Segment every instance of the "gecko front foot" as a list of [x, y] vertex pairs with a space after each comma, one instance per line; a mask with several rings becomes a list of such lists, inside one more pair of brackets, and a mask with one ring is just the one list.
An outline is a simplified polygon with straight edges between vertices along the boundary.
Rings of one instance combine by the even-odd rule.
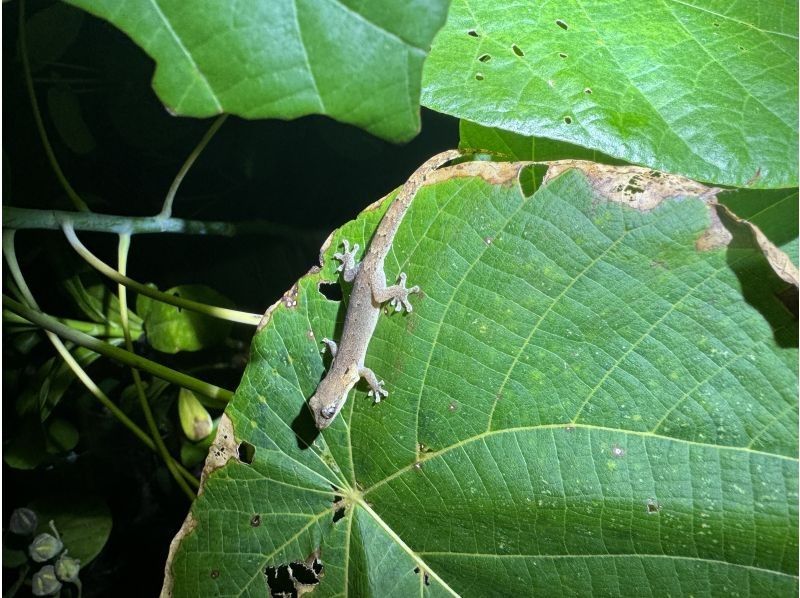
[[356, 242], [351, 251], [348, 239], [343, 239], [344, 252], [336, 252], [333, 257], [341, 262], [336, 271], [342, 271], [344, 280], [347, 282], [352, 282], [358, 272], [360, 265], [355, 262], [355, 256], [358, 251], [360, 246]]
[[[338, 350], [338, 347], [336, 342], [332, 340], [327, 338], [323, 338], [322, 341], [327, 347], [333, 358], [335, 358]], [[324, 348], [323, 351], [324, 353]]]
[[380, 402], [384, 397], [388, 396], [388, 391], [383, 387], [384, 381], [379, 381], [372, 370], [365, 367], [359, 368], [359, 375], [366, 380], [371, 389], [368, 393], [368, 396], [375, 398], [375, 403]]
[[408, 299], [409, 294], [420, 292], [420, 287], [416, 285], [410, 288], [406, 288], [405, 283], [407, 278], [405, 273], [401, 272], [399, 276], [399, 283], [395, 285], [386, 288], [379, 292], [374, 293], [376, 300], [381, 303], [388, 301], [391, 306], [395, 308], [395, 311], [401, 311], [404, 307], [408, 313], [414, 310]]

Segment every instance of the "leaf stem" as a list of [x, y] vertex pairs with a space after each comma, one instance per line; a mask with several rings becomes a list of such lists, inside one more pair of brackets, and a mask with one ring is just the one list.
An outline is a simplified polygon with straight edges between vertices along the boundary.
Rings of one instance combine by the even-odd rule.
[[61, 185], [77, 210], [82, 211], [89, 211], [88, 207], [72, 187], [66, 178], [59, 164], [46, 132], [36, 96], [32, 78], [27, 47], [25, 20], [25, 0], [19, 0], [19, 44], [25, 82], [31, 104], [35, 122], [48, 159], [55, 174]]
[[228, 115], [224, 114], [217, 118], [188, 157], [178, 172], [169, 189], [164, 202], [160, 213], [157, 218], [162, 219], [169, 219], [172, 214], [172, 208], [175, 196], [179, 187], [185, 176], [198, 157], [225, 121]]
[[68, 220], [62, 223], [62, 228], [68, 241], [81, 257], [103, 274], [114, 281], [147, 296], [166, 303], [217, 318], [255, 326], [261, 321], [261, 315], [253, 314], [219, 307], [211, 306], [165, 293], [161, 292], [122, 275], [91, 253], [78, 239], [71, 222]]
[[157, 377], [192, 390], [202, 395], [201, 400], [207, 407], [222, 408], [233, 396], [232, 392], [187, 375], [78, 331], [72, 329], [62, 324], [48, 314], [29, 308], [3, 294], [3, 307], [33, 323], [63, 338], [127, 365], [133, 366], [148, 372]]
[[[161, 436], [144, 389], [139, 370], [131, 366], [131, 371], [137, 393], [150, 435], [154, 442], [158, 452], [178, 485], [192, 502], [196, 496], [186, 481], [180, 474]], [[126, 349], [130, 352], [134, 352], [130, 331], [127, 302], [127, 288], [123, 285], [118, 283], [118, 293], [120, 318], [125, 340]], [[131, 239], [130, 235], [120, 235], [118, 247], [118, 270], [120, 274], [125, 275], [127, 268], [127, 260]]]
[[[123, 332], [121, 328], [112, 322], [101, 323], [70, 319], [68, 318], [54, 318], [59, 322], [65, 325], [95, 337], [112, 338], [123, 338]], [[4, 309], [2, 315], [3, 321], [12, 324], [20, 324], [31, 329], [39, 329], [39, 327], [33, 325], [27, 320], [9, 311]]]

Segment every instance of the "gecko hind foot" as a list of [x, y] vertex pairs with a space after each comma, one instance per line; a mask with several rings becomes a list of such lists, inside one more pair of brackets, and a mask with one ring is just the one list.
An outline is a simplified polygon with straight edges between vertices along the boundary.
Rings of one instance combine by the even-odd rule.
[[398, 284], [388, 287], [384, 290], [381, 302], [388, 300], [390, 305], [398, 312], [404, 308], [408, 312], [413, 311], [413, 307], [408, 299], [409, 293], [420, 293], [420, 287], [416, 285], [407, 289], [405, 285], [407, 276], [403, 271], [399, 276], [399, 280]]
[[347, 239], [343, 239], [342, 243], [344, 247], [344, 252], [336, 252], [333, 257], [342, 263], [337, 267], [337, 271], [342, 271], [344, 280], [347, 282], [352, 282], [357, 274], [360, 267], [360, 263], [356, 263], [355, 256], [360, 247], [358, 243], [354, 244], [352, 250], [351, 250], [349, 242]]

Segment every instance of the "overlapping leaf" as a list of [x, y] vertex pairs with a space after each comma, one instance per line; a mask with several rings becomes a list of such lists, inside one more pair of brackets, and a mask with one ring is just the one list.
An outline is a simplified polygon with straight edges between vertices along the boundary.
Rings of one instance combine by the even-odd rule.
[[423, 75], [423, 105], [483, 125], [526, 135], [567, 141], [631, 162], [713, 183], [760, 187], [797, 187], [798, 119], [798, 3], [778, 0], [757, 3], [665, 0], [631, 0], [624, 2], [567, 2], [535, 3], [512, 0], [454, 0], [447, 23], [436, 39]]
[[294, 118], [309, 114], [324, 114], [365, 129], [378, 136], [397, 141], [410, 139], [419, 131], [419, 103], [421, 70], [432, 38], [444, 22], [449, 0], [384, 4], [346, 1], [249, 1], [232, 4], [210, 0], [163, 0], [144, 2], [129, 0], [110, 3], [87, 0], [68, 1], [109, 21], [124, 31], [157, 62], [153, 88], [169, 109], [180, 115], [209, 116], [225, 112], [249, 118]]
[[786, 286], [772, 274], [759, 251], [742, 243], [712, 249], [697, 243], [710, 226], [708, 207], [696, 197], [679, 197], [644, 212], [595, 196], [583, 174], [569, 170], [524, 198], [505, 164], [470, 165], [475, 176], [447, 176], [420, 191], [400, 229], [386, 264], [389, 280], [403, 271], [424, 290], [412, 313], [382, 316], [366, 359], [392, 394], [376, 406], [358, 388], [334, 424], [315, 438], [305, 406], [326, 368], [319, 339], [338, 336], [344, 306], [323, 297], [317, 285], [338, 280], [332, 255], [341, 239], [367, 244], [386, 202], [342, 228], [324, 252], [324, 268], [303, 278], [271, 312], [268, 323], [254, 338], [252, 359], [227, 414], [233, 429], [223, 426], [209, 458], [214, 463], [170, 558], [168, 585], [174, 596], [223, 595], [264, 596], [271, 585], [307, 583], [319, 596], [508, 595], [790, 595], [797, 592], [797, 325], [774, 294]]

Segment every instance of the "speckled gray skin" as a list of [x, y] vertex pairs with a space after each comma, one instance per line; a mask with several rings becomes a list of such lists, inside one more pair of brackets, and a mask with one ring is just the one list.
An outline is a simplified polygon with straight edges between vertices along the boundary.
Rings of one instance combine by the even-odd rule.
[[457, 150], [450, 150], [439, 154], [428, 160], [408, 179], [380, 222], [371, 244], [360, 264], [355, 263], [355, 255], [359, 248], [357, 244], [351, 250], [348, 241], [343, 241], [344, 251], [333, 256], [342, 262], [339, 268], [346, 282], [354, 282], [339, 345], [328, 339], [323, 340], [332, 352], [334, 361], [309, 402], [317, 428], [322, 429], [330, 425], [345, 403], [349, 392], [363, 376], [371, 388], [370, 394], [378, 402], [389, 394], [372, 370], [364, 366], [365, 355], [379, 317], [381, 305], [387, 301], [398, 311], [403, 310], [412, 311], [412, 306], [408, 299], [408, 294], [419, 292], [419, 287], [405, 288], [406, 274], [401, 272], [398, 285], [387, 287], [384, 269], [384, 261], [392, 245], [396, 232], [418, 189], [423, 185], [428, 174], [450, 161], [463, 155]]

